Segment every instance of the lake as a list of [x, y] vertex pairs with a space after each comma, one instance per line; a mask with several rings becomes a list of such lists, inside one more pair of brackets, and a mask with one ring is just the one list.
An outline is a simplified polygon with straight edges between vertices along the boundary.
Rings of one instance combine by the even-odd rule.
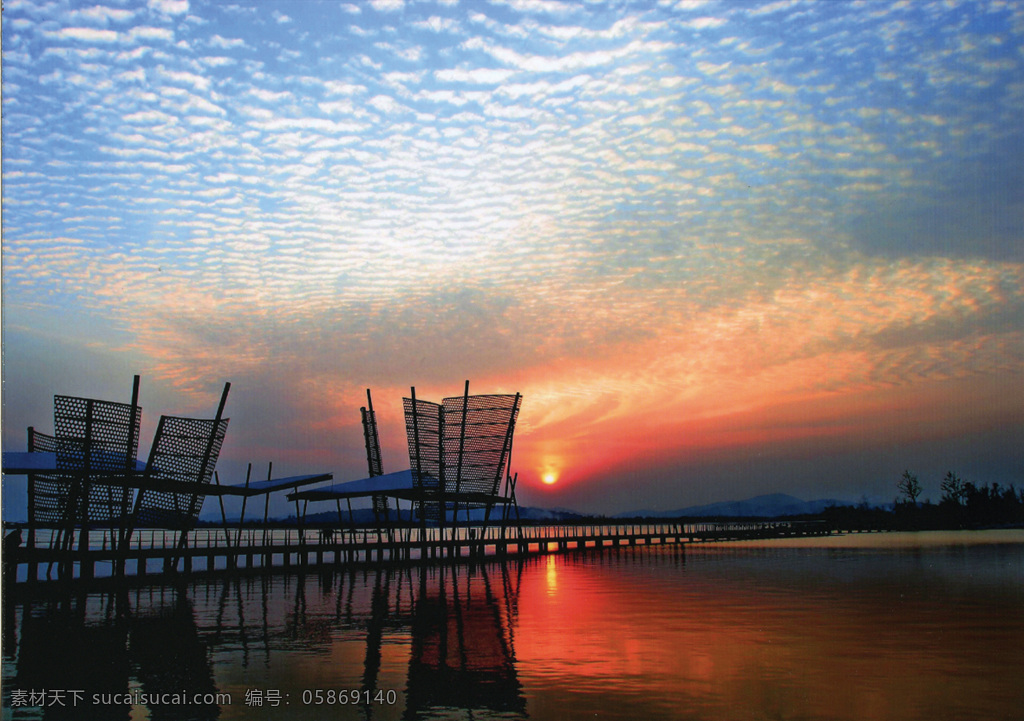
[[849, 535], [839, 537], [583, 551], [477, 565], [411, 566], [320, 574], [251, 576], [14, 604], [4, 605], [3, 714], [4, 719], [70, 718], [107, 719], [519, 719], [601, 718], [606, 719], [1020, 719], [1024, 713], [1024, 531]]

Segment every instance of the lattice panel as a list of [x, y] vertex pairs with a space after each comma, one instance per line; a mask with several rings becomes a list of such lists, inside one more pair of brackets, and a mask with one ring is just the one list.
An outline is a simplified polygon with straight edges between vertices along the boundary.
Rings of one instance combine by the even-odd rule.
[[[73, 489], [78, 488], [77, 482], [82, 482], [87, 493], [84, 514], [78, 509], [79, 521], [86, 525], [111, 522], [122, 517], [129, 507], [132, 492], [130, 488], [94, 482], [96, 478], [124, 476], [127, 470], [133, 470], [137, 453], [142, 408], [135, 406], [133, 426], [133, 407], [128, 404], [58, 395], [54, 397], [54, 422], [56, 463], [58, 470], [81, 473], [85, 476], [68, 480]], [[71, 503], [81, 502], [75, 498], [78, 494], [72, 490]]]
[[194, 419], [162, 416], [148, 462], [147, 473], [152, 478], [192, 484], [196, 490], [187, 492], [142, 490], [137, 501], [136, 524], [140, 526], [176, 528], [190, 528], [199, 514], [205, 497], [201, 487], [211, 481], [228, 425], [228, 419], [223, 419], [218, 423], [214, 420]]
[[375, 411], [361, 408], [362, 419], [367, 453], [369, 477], [375, 477], [383, 474], [382, 465], [382, 459]]
[[[56, 474], [30, 474], [28, 482], [32, 490], [31, 499], [30, 517], [38, 526], [61, 526], [67, 521], [67, 507], [70, 488], [70, 478]], [[54, 436], [38, 432], [33, 429], [30, 433], [28, 451], [56, 453], [56, 440]]]
[[514, 428], [521, 403], [521, 395], [478, 395], [451, 397], [443, 400], [443, 418], [445, 486], [447, 492], [469, 492], [493, 495], [497, 494], [509, 456]]
[[416, 399], [414, 406], [412, 399], [403, 399], [410, 458], [414, 487], [438, 488], [440, 473], [440, 417], [443, 410], [439, 404]]
[[[413, 484], [414, 488], [435, 490], [439, 488], [440, 468], [440, 424], [442, 408], [439, 404], [417, 399], [414, 404], [413, 399], [403, 398]], [[437, 520], [440, 516], [440, 508], [437, 502], [420, 502], [419, 507], [420, 516], [429, 520]]]
[[[414, 487], [440, 490], [440, 478], [444, 479], [445, 494], [476, 493], [497, 495], [507, 467], [515, 425], [521, 403], [521, 395], [480, 395], [445, 398], [441, 405], [421, 400], [403, 399]], [[440, 516], [438, 502], [421, 502], [421, 511], [427, 519], [436, 519]]]
[[[369, 477], [376, 477], [383, 474], [381, 452], [375, 411], [361, 408], [367, 454]], [[375, 517], [388, 517], [389, 507], [388, 498], [384, 495], [378, 494], [372, 496], [372, 506]]]

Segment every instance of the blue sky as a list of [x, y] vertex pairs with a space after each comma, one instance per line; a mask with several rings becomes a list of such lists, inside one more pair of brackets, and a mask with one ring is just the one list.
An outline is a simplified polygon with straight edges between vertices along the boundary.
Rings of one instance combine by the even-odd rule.
[[26, 425], [50, 428], [54, 392], [126, 400], [133, 372], [143, 375], [144, 430], [162, 413], [212, 415], [221, 383], [232, 381], [231, 428], [220, 468], [235, 481], [248, 461], [294, 472], [331, 470], [341, 480], [363, 476], [358, 410], [369, 386], [382, 417], [386, 471], [407, 466], [399, 402], [411, 384], [426, 398], [453, 395], [471, 378], [473, 391], [525, 394], [516, 454], [526, 502], [608, 512], [625, 506], [669, 508], [778, 490], [805, 496], [890, 496], [904, 466], [918, 470], [931, 496], [948, 468], [975, 480], [1022, 483], [1024, 327], [1024, 4], [1017, 2], [561, 2], [554, 0], [430, 2], [15, 2], [3, 5], [3, 215], [4, 445], [22, 447]]

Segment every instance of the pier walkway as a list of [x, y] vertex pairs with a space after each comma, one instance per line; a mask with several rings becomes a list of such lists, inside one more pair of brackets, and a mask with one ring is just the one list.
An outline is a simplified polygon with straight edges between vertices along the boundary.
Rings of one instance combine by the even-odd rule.
[[189, 532], [185, 546], [180, 545], [178, 532], [139, 528], [129, 550], [118, 552], [111, 531], [91, 530], [87, 552], [50, 547], [45, 533], [38, 534], [35, 546], [9, 549], [4, 558], [5, 573], [21, 586], [50, 583], [61, 563], [72, 562], [74, 581], [113, 576], [118, 563], [123, 560], [124, 576], [137, 579], [241, 572], [271, 572], [285, 569], [378, 564], [455, 562], [624, 546], [677, 544], [830, 534], [826, 523], [810, 521], [755, 521], [747, 522], [655, 522], [550, 524], [515, 528], [464, 526], [443, 529], [402, 526], [380, 529], [269, 527], [204, 527]]

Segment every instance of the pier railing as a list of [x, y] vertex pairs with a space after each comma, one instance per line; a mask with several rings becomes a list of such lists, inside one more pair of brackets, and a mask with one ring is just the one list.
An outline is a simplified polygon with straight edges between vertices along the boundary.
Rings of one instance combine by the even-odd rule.
[[138, 528], [128, 550], [118, 550], [115, 530], [93, 530], [88, 533], [88, 548], [69, 551], [60, 547], [57, 534], [38, 531], [32, 546], [13, 549], [3, 561], [10, 580], [32, 583], [53, 580], [61, 563], [72, 563], [74, 580], [112, 576], [122, 559], [124, 575], [138, 577], [171, 574], [193, 574], [398, 562], [441, 562], [641, 545], [655, 545], [829, 534], [827, 523], [809, 521], [691, 522], [635, 522], [617, 523], [588, 522], [522, 526], [512, 530], [494, 526], [463, 526], [443, 528], [397, 525], [381, 529], [349, 528], [233, 526], [207, 527], [190, 530], [182, 547], [178, 531]]

